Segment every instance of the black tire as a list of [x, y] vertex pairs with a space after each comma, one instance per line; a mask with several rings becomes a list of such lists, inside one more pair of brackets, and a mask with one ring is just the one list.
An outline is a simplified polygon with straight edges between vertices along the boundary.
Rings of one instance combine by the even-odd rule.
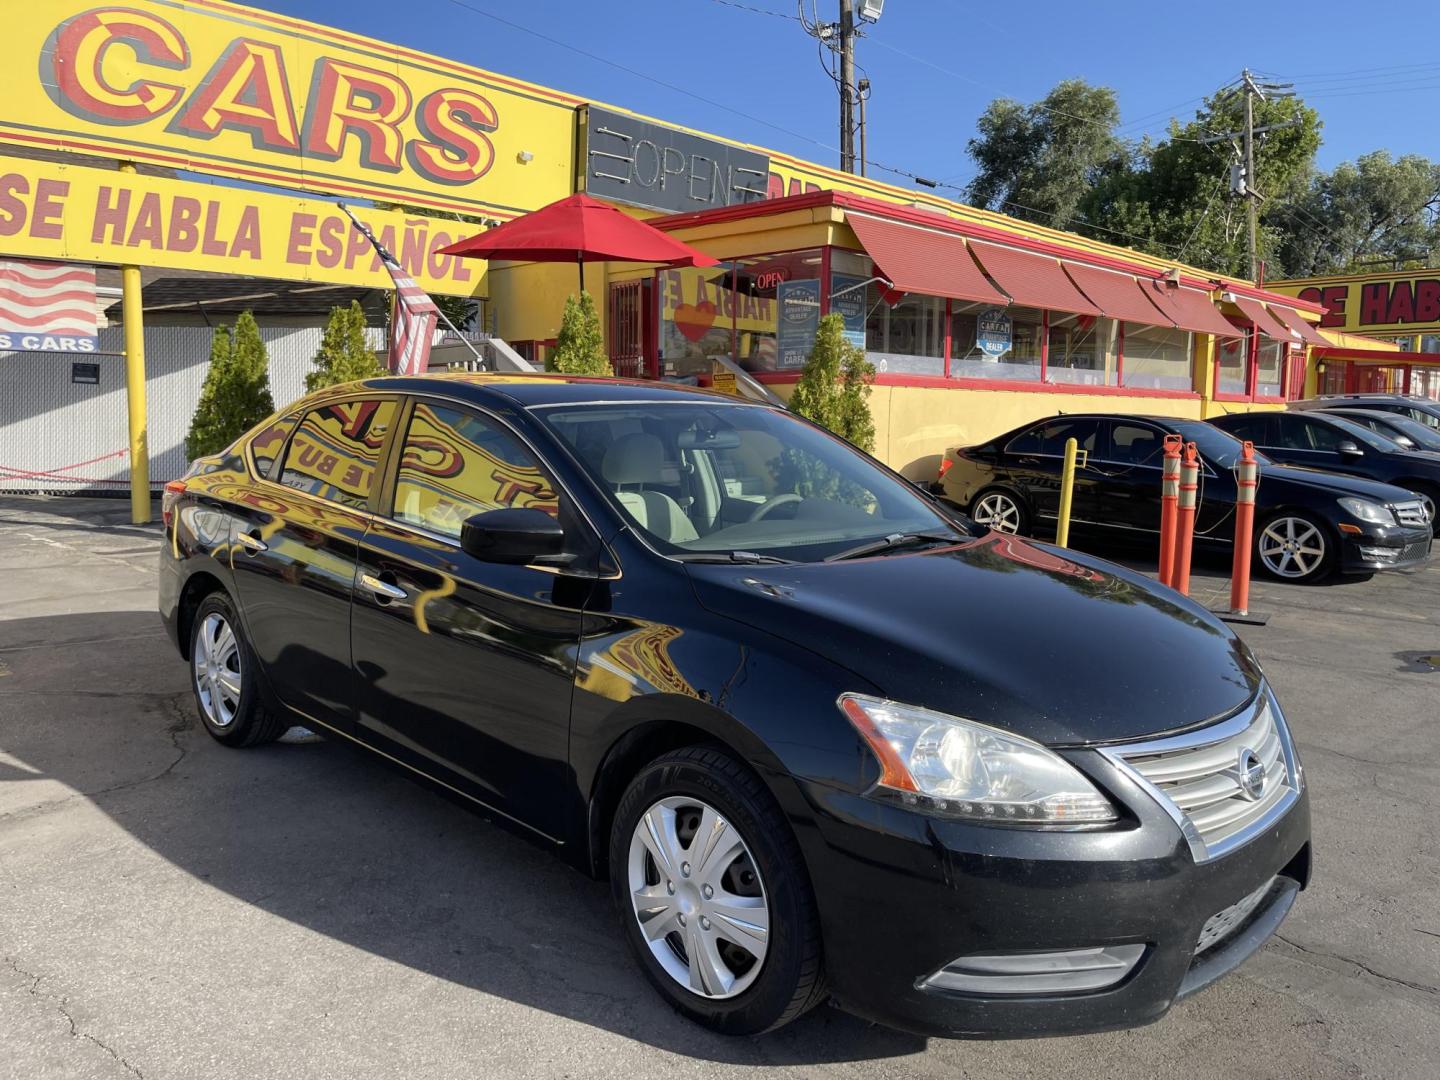
[[[1028, 535], [1031, 522], [1031, 513], [1024, 499], [1011, 489], [997, 486], [981, 489], [970, 502], [967, 514], [978, 523], [1002, 532]], [[1010, 508], [1002, 520], [986, 511], [990, 503], [1004, 504]]]
[[[191, 684], [202, 725], [211, 736], [224, 745], [237, 748], [247, 748], [275, 741], [289, 728], [287, 719], [268, 709], [258, 682], [258, 661], [249, 644], [232, 602], [224, 592], [215, 592], [204, 598], [196, 611], [191, 628]], [[232, 632], [234, 650], [207, 649], [206, 636], [213, 633], [217, 621]], [[235, 696], [204, 676], [212, 669], [226, 679], [227, 684], [239, 685]], [[216, 663], [208, 663], [213, 652]]]
[[[1312, 584], [1330, 576], [1338, 562], [1338, 540], [1324, 521], [1311, 513], [1299, 510], [1281, 510], [1269, 516], [1256, 527], [1252, 563], [1271, 578], [1295, 584]], [[1300, 545], [1287, 557], [1283, 552], [1276, 556], [1274, 544], [1291, 537]], [[1310, 554], [1317, 546], [1322, 550], [1318, 557]]]
[[[630, 784], [617, 809], [610, 835], [609, 869], [612, 892], [627, 943], [650, 982], [677, 1011], [701, 1025], [726, 1035], [754, 1035], [788, 1025], [825, 997], [819, 924], [812, 890], [797, 841], [777, 803], [752, 771], [722, 749], [690, 746], [667, 754], [646, 765]], [[758, 875], [758, 889], [767, 907], [768, 943], [757, 975], [736, 996], [716, 999], [690, 990], [660, 964], [640, 925], [630, 888], [631, 844], [643, 816], [663, 800], [693, 798], [712, 808], [738, 833]]]

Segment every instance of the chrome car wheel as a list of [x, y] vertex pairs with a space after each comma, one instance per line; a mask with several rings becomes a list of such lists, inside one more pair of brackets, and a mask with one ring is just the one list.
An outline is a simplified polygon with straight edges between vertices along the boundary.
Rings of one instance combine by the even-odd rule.
[[976, 522], [1001, 532], [1010, 533], [1019, 533], [1021, 522], [1021, 510], [1013, 498], [1002, 492], [994, 491], [984, 495], [976, 502], [969, 515]]
[[628, 857], [628, 884], [635, 917], [652, 956], [674, 981], [699, 997], [715, 1000], [738, 996], [754, 982], [763, 966], [769, 942], [770, 914], [764, 887], [749, 848], [735, 826], [712, 807], [690, 796], [671, 796], [656, 802], [640, 817], [633, 832]]
[[1319, 527], [1302, 517], [1280, 516], [1267, 523], [1260, 536], [1258, 545], [1259, 555], [1266, 569], [1280, 578], [1295, 580], [1312, 576], [1322, 567], [1327, 554], [1327, 541]]
[[197, 636], [192, 665], [199, 701], [207, 721], [216, 728], [227, 728], [234, 722], [240, 701], [242, 683], [240, 649], [233, 630], [223, 615], [213, 611], [205, 615]]

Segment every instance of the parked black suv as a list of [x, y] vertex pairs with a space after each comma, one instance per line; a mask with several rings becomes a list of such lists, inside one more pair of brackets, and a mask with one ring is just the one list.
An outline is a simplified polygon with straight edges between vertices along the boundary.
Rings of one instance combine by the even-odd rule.
[[1408, 450], [1386, 437], [1345, 418], [1324, 410], [1296, 412], [1255, 412], [1214, 417], [1209, 422], [1239, 439], [1251, 441], [1273, 461], [1372, 479], [1413, 491], [1425, 503], [1427, 518], [1433, 525], [1440, 496], [1440, 454]]
[[[1111, 540], [1159, 536], [1163, 442], [1168, 433], [1196, 442], [1202, 461], [1195, 539], [1198, 546], [1230, 547], [1233, 543], [1236, 486], [1233, 469], [1242, 446], [1237, 439], [1201, 421], [1149, 416], [1081, 414], [1038, 420], [974, 447], [952, 449], [945, 454], [940, 491], [943, 497], [966, 509], [973, 519], [998, 529], [1032, 534], [1050, 528], [1058, 511], [1062, 446], [1072, 436], [1088, 456], [1076, 473], [1072, 503], [1072, 530]], [[1313, 582], [1333, 572], [1354, 573], [1417, 565], [1427, 559], [1431, 538], [1421, 503], [1413, 493], [1390, 486], [1312, 470], [1278, 465], [1262, 457], [1262, 477], [1257, 497], [1254, 546], [1255, 566], [1285, 580]]]
[[748, 1035], [784, 1024], [827, 997], [866, 1017], [929, 1034], [1014, 1036], [1068, 1033], [1142, 1025], [1242, 962], [1281, 922], [1310, 873], [1310, 817], [1304, 775], [1279, 706], [1250, 650], [1204, 608], [1122, 567], [975, 526], [846, 443], [780, 409], [709, 392], [618, 380], [459, 375], [379, 379], [312, 394], [167, 489], [159, 595], [164, 622], [188, 666], [203, 727], [225, 746], [257, 746], [297, 721], [379, 752], [610, 883], [621, 933], [656, 990], [684, 1014], [724, 1032]]

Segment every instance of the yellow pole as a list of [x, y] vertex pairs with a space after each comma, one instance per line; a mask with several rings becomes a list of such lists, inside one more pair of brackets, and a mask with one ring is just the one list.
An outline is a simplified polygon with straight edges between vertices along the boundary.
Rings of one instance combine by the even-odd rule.
[[[131, 505], [132, 521], [137, 524], [149, 523], [151, 519], [151, 498], [149, 480], [145, 361], [144, 354], [142, 289], [140, 268], [135, 265], [123, 265], [122, 269], [122, 305], [128, 412]], [[121, 162], [120, 172], [136, 173], [134, 163]]]
[[1076, 439], [1072, 437], [1066, 440], [1064, 451], [1064, 460], [1060, 492], [1059, 513], [1056, 538], [1058, 546], [1067, 548], [1078, 444]]

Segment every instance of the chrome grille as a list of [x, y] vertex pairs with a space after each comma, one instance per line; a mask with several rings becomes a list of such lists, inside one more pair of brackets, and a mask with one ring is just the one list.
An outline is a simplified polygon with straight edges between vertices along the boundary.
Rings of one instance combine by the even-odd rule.
[[1392, 509], [1400, 526], [1418, 527], [1430, 524], [1422, 501], [1416, 501], [1392, 504]]
[[[1243, 844], [1283, 814], [1298, 795], [1300, 784], [1298, 761], [1282, 718], [1268, 693], [1264, 693], [1238, 714], [1220, 723], [1180, 736], [1101, 750], [1111, 760], [1142, 782], [1181, 827], [1197, 861], [1214, 858]], [[1258, 787], [1248, 791], [1243, 781], [1248, 764], [1252, 782], [1260, 780]]]
[[1209, 918], [1203, 926], [1194, 951], [1197, 955], [1213, 946], [1228, 936], [1248, 918], [1264, 899], [1274, 884], [1276, 878], [1272, 877], [1250, 894]]

